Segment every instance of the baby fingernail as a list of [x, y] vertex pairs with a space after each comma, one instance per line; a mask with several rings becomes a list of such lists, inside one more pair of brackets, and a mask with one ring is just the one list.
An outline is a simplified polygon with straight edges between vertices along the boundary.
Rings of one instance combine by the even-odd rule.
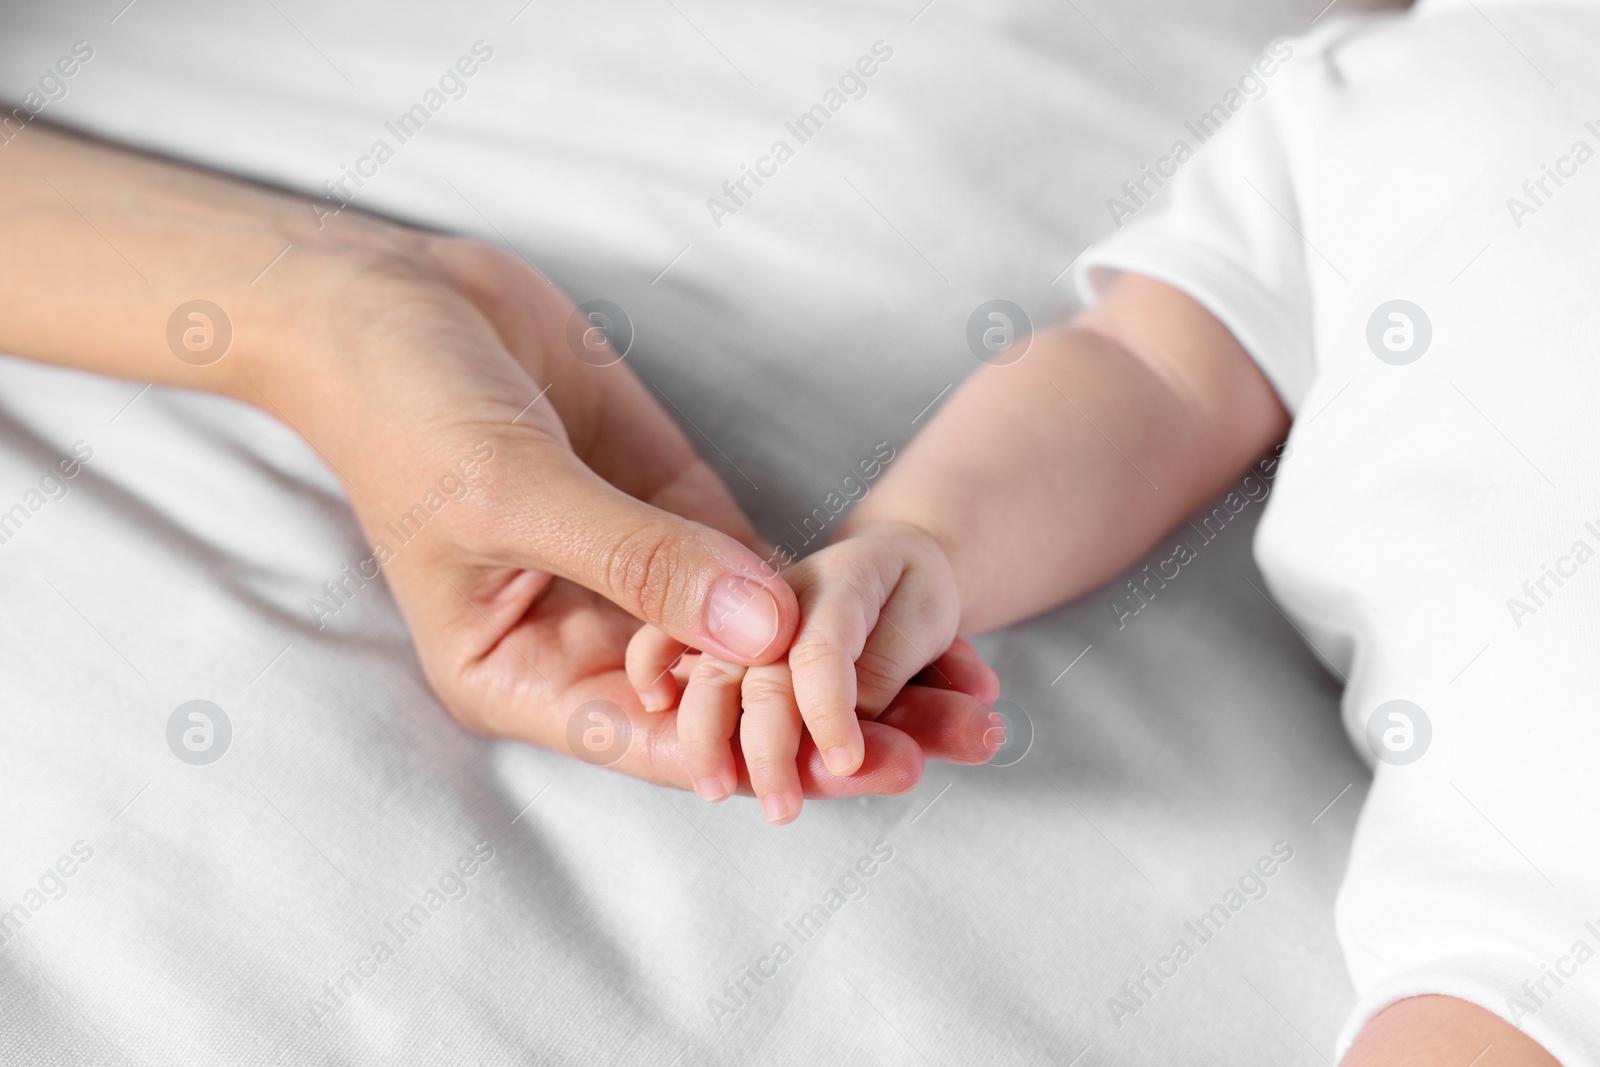
[[789, 807], [787, 802], [780, 794], [768, 794], [762, 798], [761, 803], [764, 816], [769, 823], [776, 823], [782, 821], [789, 813]]
[[991, 753], [996, 752], [1004, 745], [1006, 733], [1004, 718], [997, 713], [991, 713], [989, 717], [990, 728], [984, 732], [984, 743]]
[[842, 777], [850, 774], [851, 758], [847, 749], [842, 746], [830, 746], [824, 753], [824, 761], [831, 773]]
[[672, 700], [659, 690], [651, 690], [641, 694], [641, 702], [646, 712], [653, 713], [659, 713], [668, 710], [672, 704]]
[[707, 602], [706, 617], [707, 632], [738, 656], [755, 660], [764, 653], [777, 635], [779, 624], [778, 606], [772, 595], [755, 579], [736, 575], [723, 578], [714, 585]]
[[711, 802], [721, 801], [727, 794], [721, 780], [715, 776], [705, 776], [696, 780], [695, 789], [698, 796], [703, 800]]

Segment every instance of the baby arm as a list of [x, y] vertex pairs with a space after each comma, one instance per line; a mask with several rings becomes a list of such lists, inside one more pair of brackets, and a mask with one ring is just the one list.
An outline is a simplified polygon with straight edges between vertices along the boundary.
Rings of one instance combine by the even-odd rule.
[[1123, 275], [1097, 305], [1064, 329], [1038, 335], [1024, 358], [1006, 366], [984, 366], [963, 385], [869, 495], [846, 517], [833, 546], [801, 564], [811, 572], [791, 581], [801, 602], [801, 625], [788, 657], [799, 712], [822, 751], [840, 745], [853, 756], [860, 748], [857, 713], [873, 718], [903, 685], [947, 649], [958, 634], [996, 629], [1070, 600], [1123, 571], [1165, 532], [1218, 493], [1288, 429], [1288, 415], [1264, 375], [1228, 330], [1200, 304], [1172, 287], [1142, 276]]
[[[966, 382], [842, 525], [834, 543], [784, 573], [800, 602], [801, 625], [785, 664], [756, 669], [763, 692], [752, 715], [751, 672], [704, 657], [689, 676], [679, 710], [679, 734], [692, 774], [722, 779], [706, 798], [719, 799], [732, 789], [731, 740], [736, 729], [755, 789], [771, 822], [789, 822], [800, 810], [794, 763], [803, 723], [834, 774], [849, 775], [862, 763], [861, 721], [895, 713], [895, 697], [910, 680], [959, 692], [992, 691], [957, 635], [995, 629], [1064, 603], [1119, 573], [1166, 531], [1215, 495], [1287, 430], [1287, 414], [1263, 374], [1225, 327], [1193, 299], [1155, 280], [1128, 274], [1115, 282], [1097, 305], [1066, 328], [1036, 336], [1025, 358], [1006, 366], [984, 366]], [[629, 672], [638, 687], [662, 680], [660, 642], [646, 628], [629, 649]], [[971, 746], [978, 760], [999, 741]]]
[[[1126, 274], [1113, 283], [1099, 303], [1063, 329], [1036, 336], [1026, 357], [1008, 366], [984, 366], [961, 387], [868, 497], [847, 516], [838, 536], [846, 538], [881, 522], [907, 523], [926, 532], [940, 545], [958, 585], [962, 633], [989, 631], [1062, 604], [1116, 575], [1151, 547], [1158, 537], [1225, 488], [1250, 462], [1285, 435], [1289, 417], [1265, 377], [1225, 327], [1192, 298], [1158, 281]], [[803, 626], [789, 657], [804, 662], [810, 632]]]

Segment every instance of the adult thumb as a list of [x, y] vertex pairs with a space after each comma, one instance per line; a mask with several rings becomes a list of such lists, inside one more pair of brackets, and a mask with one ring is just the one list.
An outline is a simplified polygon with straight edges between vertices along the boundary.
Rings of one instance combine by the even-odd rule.
[[542, 458], [529, 499], [533, 501], [532, 531], [521, 531], [519, 565], [552, 573], [587, 587], [683, 643], [729, 661], [752, 666], [773, 662], [787, 651], [798, 627], [799, 608], [796, 596], [771, 563], [729, 535], [635, 499], [597, 475], [571, 452], [557, 448]]

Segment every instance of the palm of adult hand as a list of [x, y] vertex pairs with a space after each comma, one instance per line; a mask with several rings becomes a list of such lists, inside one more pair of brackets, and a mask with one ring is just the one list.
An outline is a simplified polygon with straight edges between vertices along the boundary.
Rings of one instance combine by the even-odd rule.
[[[443, 240], [431, 248], [440, 273], [418, 292], [409, 287], [380, 353], [363, 359], [374, 418], [387, 423], [382, 441], [348, 430], [363, 420], [317, 420], [346, 429], [323, 436], [323, 449], [347, 477], [355, 509], [374, 539], [461, 467], [460, 457], [490, 455], [436, 513], [424, 534], [384, 566], [432, 686], [454, 716], [473, 731], [593, 757], [569, 744], [569, 721], [592, 701], [607, 701], [627, 722], [631, 740], [610, 763], [614, 769], [661, 784], [688, 787], [676, 736], [676, 713], [646, 715], [623, 671], [627, 642], [645, 619], [700, 647], [718, 644], [705, 619], [713, 585], [732, 574], [769, 592], [777, 605], [777, 633], [744, 662], [766, 662], [786, 652], [799, 613], [793, 594], [752, 549], [757, 536], [720, 480], [625, 365], [593, 366], [568, 348], [566, 334], [574, 307], [555, 287], [516, 258], [474, 242]], [[829, 775], [814, 748], [801, 751], [802, 783], [815, 796], [902, 792], [920, 779], [924, 742], [935, 757], [980, 762], [993, 677], [966, 648], [951, 650], [970, 659], [947, 670], [968, 684], [935, 689], [908, 688], [898, 724], [892, 713], [869, 727], [864, 767], [848, 780]]]

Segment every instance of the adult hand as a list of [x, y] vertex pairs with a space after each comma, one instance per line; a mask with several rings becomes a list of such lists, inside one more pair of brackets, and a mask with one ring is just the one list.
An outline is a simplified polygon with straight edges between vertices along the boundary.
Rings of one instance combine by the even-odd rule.
[[[788, 652], [799, 611], [791, 589], [757, 553], [757, 537], [723, 485], [649, 393], [553, 285], [514, 256], [474, 241], [428, 238], [419, 249], [427, 269], [375, 287], [360, 317], [384, 325], [349, 351], [306, 407], [281, 376], [261, 387], [280, 408], [345, 475], [352, 501], [373, 542], [392, 541], [403, 517], [435, 493], [427, 534], [396, 548], [384, 569], [407, 618], [429, 679], [453, 715], [478, 732], [564, 749], [658, 783], [688, 787], [674, 715], [646, 715], [623, 671], [627, 642], [644, 620], [682, 641], [740, 665], [767, 664]], [[966, 685], [908, 689], [892, 717], [867, 726], [867, 755], [860, 772], [845, 779], [830, 774], [812, 745], [802, 757], [802, 785], [811, 796], [901, 792], [919, 780], [924, 755], [967, 762], [986, 759], [987, 702], [997, 696], [993, 673], [965, 646], [952, 650], [949, 676]], [[438, 488], [466, 460], [476, 468], [456, 501], [442, 503]], [[590, 753], [581, 741], [596, 724], [609, 743]], [[592, 719], [596, 700], [611, 704], [616, 722]]]
[[[615, 768], [664, 784], [687, 787], [672, 715], [645, 716], [623, 674], [625, 643], [642, 619], [734, 663], [759, 664], [779, 659], [795, 633], [794, 595], [752, 549], [755, 537], [724, 488], [625, 364], [593, 367], [568, 347], [572, 303], [521, 260], [478, 242], [425, 235], [351, 210], [322, 221], [303, 199], [72, 136], [36, 123], [9, 144], [0, 177], [0, 291], [0, 350], [81, 369], [229, 394], [273, 413], [304, 435], [338, 474], [382, 561], [430, 681], [451, 713], [472, 730], [570, 751], [568, 721], [589, 701], [609, 700], [631, 723], [633, 737]], [[973, 668], [967, 692], [912, 699], [898, 727], [874, 726], [861, 772], [844, 780], [830, 777], [812, 752], [805, 786], [813, 796], [901, 791], [918, 780], [923, 756], [979, 759], [993, 674]], [[174, 309], [199, 296], [222, 307], [232, 322], [232, 347], [217, 361], [176, 358], [167, 330]]]

